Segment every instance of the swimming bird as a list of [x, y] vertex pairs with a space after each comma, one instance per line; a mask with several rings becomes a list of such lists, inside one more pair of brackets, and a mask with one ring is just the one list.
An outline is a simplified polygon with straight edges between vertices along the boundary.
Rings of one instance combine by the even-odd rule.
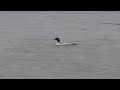
[[58, 46], [62, 46], [71, 45], [78, 45], [75, 43], [62, 43], [60, 42], [60, 38], [56, 37], [58, 38], [53, 39], [57, 41], [56, 45]]

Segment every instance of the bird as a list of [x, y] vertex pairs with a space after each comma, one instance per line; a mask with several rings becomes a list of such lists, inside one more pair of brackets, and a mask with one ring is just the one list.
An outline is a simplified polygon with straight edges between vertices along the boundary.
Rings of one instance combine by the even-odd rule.
[[58, 46], [62, 46], [71, 45], [79, 45], [75, 43], [61, 43], [60, 38], [59, 37], [55, 37], [57, 38], [53, 39], [57, 41], [56, 45]]

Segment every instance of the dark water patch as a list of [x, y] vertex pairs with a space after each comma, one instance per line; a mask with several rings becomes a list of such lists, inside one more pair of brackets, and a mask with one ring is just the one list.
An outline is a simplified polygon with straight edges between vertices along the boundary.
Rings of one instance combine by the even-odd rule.
[[100, 23], [103, 24], [111, 24], [116, 25], [120, 25], [120, 23]]
[[102, 17], [106, 17], [104, 16], [99, 16]]
[[88, 29], [82, 29], [80, 30], [86, 31]]
[[100, 23], [103, 24], [116, 24], [114, 23]]
[[116, 23], [115, 25], [120, 25], [120, 23]]

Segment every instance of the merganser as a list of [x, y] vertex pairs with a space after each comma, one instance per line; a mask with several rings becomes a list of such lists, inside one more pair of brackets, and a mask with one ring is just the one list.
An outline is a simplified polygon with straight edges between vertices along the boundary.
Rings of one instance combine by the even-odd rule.
[[58, 46], [69, 45], [78, 45], [75, 43], [61, 43], [59, 38], [57, 37], [58, 38], [53, 39], [57, 41], [56, 45]]

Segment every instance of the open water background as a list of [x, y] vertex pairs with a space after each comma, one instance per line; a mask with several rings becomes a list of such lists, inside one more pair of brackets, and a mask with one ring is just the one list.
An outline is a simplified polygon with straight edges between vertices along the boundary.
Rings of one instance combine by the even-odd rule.
[[[100, 78], [104, 79], [109, 78], [111, 79], [120, 78], [120, 11], [0, 11], [0, 78], [27, 79], [43, 79], [41, 78], [50, 79], [93, 79]], [[79, 44], [76, 46], [59, 46], [61, 47], [55, 45], [56, 42], [53, 40], [56, 36], [60, 37], [62, 42], [74, 42]]]

